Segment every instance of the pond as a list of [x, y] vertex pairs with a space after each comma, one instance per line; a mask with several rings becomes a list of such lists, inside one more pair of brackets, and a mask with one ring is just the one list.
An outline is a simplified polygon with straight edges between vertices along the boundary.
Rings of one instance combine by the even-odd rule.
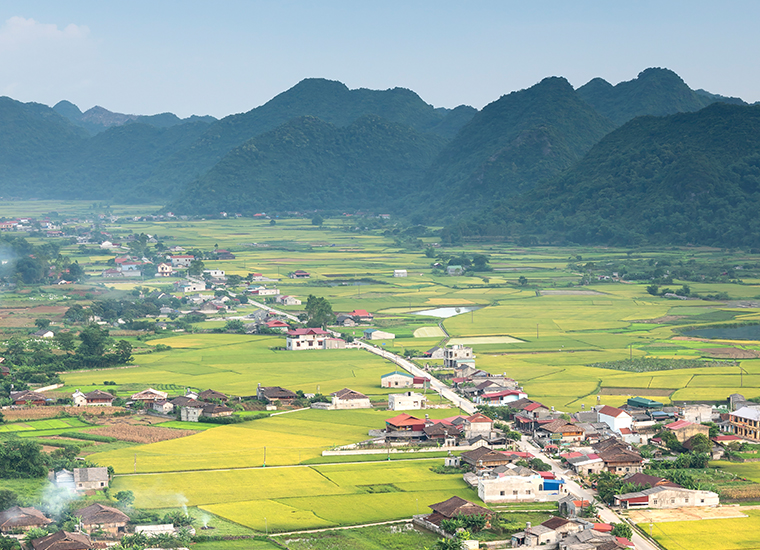
[[458, 307], [444, 307], [421, 311], [413, 312], [413, 314], [418, 315], [430, 316], [440, 318], [447, 318], [477, 310], [482, 308], [479, 306], [462, 306]]
[[684, 336], [713, 339], [746, 340], [760, 340], [760, 324], [755, 325], [744, 325], [735, 327], [713, 328], [705, 328], [686, 331], [682, 332]]

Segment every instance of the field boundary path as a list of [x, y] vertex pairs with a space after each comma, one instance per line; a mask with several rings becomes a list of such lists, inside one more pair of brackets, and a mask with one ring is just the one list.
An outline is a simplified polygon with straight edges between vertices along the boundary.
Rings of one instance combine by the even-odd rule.
[[279, 533], [275, 533], [268, 536], [273, 537], [289, 536], [301, 534], [306, 534], [330, 531], [339, 530], [357, 529], [359, 528], [386, 525], [397, 523], [412, 523], [412, 519], [403, 519], [399, 520], [392, 520], [383, 522], [346, 526], [335, 527], [315, 529], [310, 530], [294, 531]]
[[[256, 301], [250, 300], [250, 298], [248, 303], [275, 314], [283, 316], [291, 320], [296, 322], [300, 322], [299, 318], [293, 315], [271, 307]], [[239, 319], [244, 319], [244, 317], [239, 317]]]

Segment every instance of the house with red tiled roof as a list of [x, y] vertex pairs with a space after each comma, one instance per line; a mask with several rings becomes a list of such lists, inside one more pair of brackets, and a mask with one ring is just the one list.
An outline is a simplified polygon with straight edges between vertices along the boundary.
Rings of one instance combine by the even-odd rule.
[[385, 421], [386, 427], [386, 432], [423, 432], [425, 425], [425, 420], [417, 418], [411, 415], [403, 413]]
[[362, 309], [356, 309], [349, 313], [349, 314], [357, 323], [362, 322], [369, 322], [373, 320], [373, 314], [372, 314], [366, 310]]

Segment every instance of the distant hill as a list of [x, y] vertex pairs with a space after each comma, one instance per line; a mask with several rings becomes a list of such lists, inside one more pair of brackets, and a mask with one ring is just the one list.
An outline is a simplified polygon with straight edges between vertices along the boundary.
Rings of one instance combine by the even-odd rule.
[[38, 190], [54, 182], [61, 165], [77, 152], [87, 138], [86, 132], [73, 124], [47, 106], [34, 103], [22, 103], [7, 97], [0, 97], [0, 196], [35, 196]]
[[363, 89], [351, 90], [340, 82], [323, 79], [306, 79], [259, 107], [245, 113], [225, 117], [212, 125], [198, 141], [167, 159], [148, 183], [170, 187], [178, 191], [185, 185], [207, 172], [230, 151], [252, 138], [274, 129], [296, 117], [311, 116], [339, 127], [348, 125], [366, 115], [375, 115], [385, 120], [410, 127], [419, 132], [435, 134], [450, 139], [469, 121], [476, 112], [474, 108], [462, 106], [452, 110], [436, 108], [426, 103], [415, 93], [407, 89], [397, 88], [382, 91]]
[[426, 176], [426, 187], [430, 201], [438, 211], [448, 213], [469, 212], [501, 198], [509, 197], [531, 189], [537, 183], [557, 174], [579, 160], [590, 148], [615, 127], [613, 123], [599, 114], [581, 98], [564, 78], [550, 77], [530, 88], [506, 95], [483, 108], [457, 135], [441, 153]]
[[164, 113], [153, 115], [139, 115], [116, 113], [99, 106], [93, 107], [83, 113], [76, 105], [63, 99], [52, 108], [76, 125], [82, 127], [92, 135], [98, 134], [112, 127], [138, 122], [160, 128], [165, 128], [189, 122], [196, 122], [200, 121], [210, 123], [218, 120], [211, 116], [192, 116], [186, 119], [181, 119], [172, 113]]
[[540, 186], [511, 204], [503, 203], [490, 209], [469, 224], [464, 223], [452, 230], [475, 234], [538, 235], [548, 240], [593, 244], [633, 245], [647, 243], [760, 247], [760, 130], [760, 106], [745, 106], [715, 103], [700, 111], [660, 117], [639, 117], [604, 138], [575, 166], [550, 182]]
[[380, 208], [390, 211], [398, 211], [415, 196], [424, 171], [446, 142], [442, 137], [420, 132], [373, 115], [365, 115], [347, 126], [339, 127], [313, 117], [299, 117], [247, 142], [229, 153], [205, 175], [188, 187], [181, 199], [168, 207], [173, 211], [212, 214], [223, 210], [247, 213], [291, 210]]
[[619, 83], [614, 86], [600, 78], [596, 78], [577, 89], [579, 96], [600, 113], [614, 122], [618, 126], [636, 117], [648, 115], [662, 116], [682, 112], [691, 112], [699, 110], [716, 101], [744, 104], [743, 100], [736, 98], [728, 98], [707, 92], [703, 90], [694, 91], [673, 71], [660, 68], [649, 68], [639, 73], [636, 79]]

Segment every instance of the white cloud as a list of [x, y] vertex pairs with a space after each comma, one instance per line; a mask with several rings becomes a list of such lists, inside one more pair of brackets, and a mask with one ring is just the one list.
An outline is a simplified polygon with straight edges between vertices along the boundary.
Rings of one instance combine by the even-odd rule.
[[89, 27], [70, 24], [60, 30], [56, 24], [41, 23], [33, 19], [28, 19], [19, 16], [15, 16], [8, 19], [0, 29], [0, 52], [8, 52], [35, 44], [46, 45], [59, 45], [63, 43], [81, 42], [86, 40], [89, 34]]

